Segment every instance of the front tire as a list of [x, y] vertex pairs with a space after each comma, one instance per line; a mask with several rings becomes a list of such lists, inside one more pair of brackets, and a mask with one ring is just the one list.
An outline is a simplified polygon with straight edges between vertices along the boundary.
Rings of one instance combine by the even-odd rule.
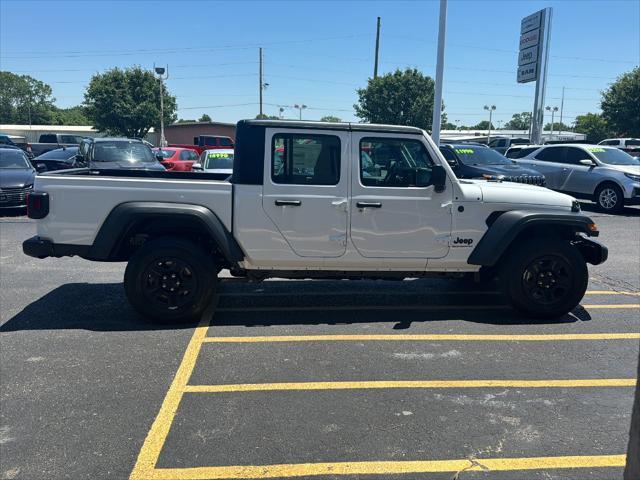
[[620, 212], [624, 206], [624, 198], [622, 190], [617, 185], [610, 183], [606, 183], [599, 186], [596, 190], [594, 197], [594, 199], [601, 211], [606, 212]]
[[500, 280], [503, 292], [513, 307], [528, 316], [539, 318], [553, 318], [562, 316], [573, 310], [584, 296], [588, 282], [588, 272], [585, 260], [577, 249], [564, 240], [546, 240], [538, 239], [528, 241], [516, 246], [510, 251], [500, 272]]
[[164, 237], [146, 242], [130, 259], [125, 270], [124, 285], [126, 295], [133, 308], [144, 317], [157, 322], [186, 322], [198, 319], [209, 304], [214, 294], [217, 281], [216, 268], [213, 259], [196, 244], [179, 238]]

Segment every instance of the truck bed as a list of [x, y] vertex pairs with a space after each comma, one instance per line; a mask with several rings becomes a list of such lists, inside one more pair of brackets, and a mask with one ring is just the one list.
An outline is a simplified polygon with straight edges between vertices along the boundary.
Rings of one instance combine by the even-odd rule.
[[55, 238], [60, 243], [72, 245], [91, 245], [104, 220], [114, 207], [124, 202], [134, 202], [138, 201], [153, 202], [186, 203], [193, 205], [200, 205], [209, 209], [216, 215], [229, 231], [231, 231], [232, 193], [232, 185], [222, 175], [188, 172], [138, 171], [73, 169], [48, 173], [36, 176], [34, 191], [48, 193], [50, 200], [50, 212], [47, 217], [39, 221], [37, 235], [43, 238]]

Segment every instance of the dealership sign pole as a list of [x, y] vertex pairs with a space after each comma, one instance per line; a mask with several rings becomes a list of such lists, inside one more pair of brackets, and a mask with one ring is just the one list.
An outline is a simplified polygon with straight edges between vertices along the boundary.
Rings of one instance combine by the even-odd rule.
[[547, 77], [552, 10], [551, 8], [546, 8], [524, 18], [521, 23], [517, 76], [517, 83], [536, 82], [535, 95], [530, 140], [532, 144], [540, 144], [542, 140], [542, 135], [546, 81]]

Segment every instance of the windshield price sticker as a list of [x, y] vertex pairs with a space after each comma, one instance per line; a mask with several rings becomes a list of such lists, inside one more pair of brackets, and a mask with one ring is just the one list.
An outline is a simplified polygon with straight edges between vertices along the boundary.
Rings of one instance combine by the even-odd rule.
[[218, 158], [229, 158], [229, 154], [225, 153], [209, 153], [208, 156], [209, 159]]
[[464, 148], [466, 149], [455, 149], [455, 152], [459, 154], [472, 154], [474, 153], [474, 149], [468, 149]]
[[601, 153], [605, 152], [605, 149], [603, 148], [592, 147], [587, 149], [589, 152], [596, 153]]

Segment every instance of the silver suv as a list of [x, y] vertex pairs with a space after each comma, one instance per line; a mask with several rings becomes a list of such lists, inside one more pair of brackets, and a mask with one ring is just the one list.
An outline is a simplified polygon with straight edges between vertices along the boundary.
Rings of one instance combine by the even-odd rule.
[[624, 205], [640, 205], [640, 159], [633, 157], [617, 148], [598, 145], [565, 144], [543, 146], [522, 158], [515, 159], [516, 162], [539, 171], [545, 176], [547, 188], [568, 193], [578, 198], [593, 199], [603, 211], [612, 212], [621, 210]]

